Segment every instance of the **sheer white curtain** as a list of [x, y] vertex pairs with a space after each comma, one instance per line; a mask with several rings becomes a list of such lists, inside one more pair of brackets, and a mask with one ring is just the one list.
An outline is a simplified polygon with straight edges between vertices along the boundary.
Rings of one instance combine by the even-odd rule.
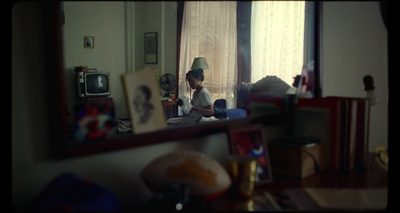
[[292, 85], [294, 76], [301, 74], [303, 65], [304, 26], [305, 8], [305, 1], [252, 1], [251, 28], [251, 55], [252, 61], [251, 82], [255, 82], [268, 75], [275, 75], [290, 85]]
[[205, 78], [202, 85], [210, 90], [214, 100], [221, 98], [226, 99], [234, 108], [233, 94], [237, 76], [237, 41], [236, 18], [236, 1], [185, 1], [182, 25], [179, 70], [179, 96], [189, 96], [189, 91], [185, 81], [185, 75], [190, 69], [193, 61], [195, 57], [205, 57], [210, 68], [204, 71]]

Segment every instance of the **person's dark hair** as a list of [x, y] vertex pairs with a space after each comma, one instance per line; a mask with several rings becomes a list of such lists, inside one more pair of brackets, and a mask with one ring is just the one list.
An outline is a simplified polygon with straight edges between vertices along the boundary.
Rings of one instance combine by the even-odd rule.
[[186, 77], [190, 76], [188, 75], [193, 75], [193, 77], [198, 78], [200, 77], [202, 82], [204, 79], [204, 73], [203, 69], [199, 68], [197, 69], [190, 70], [187, 74], [186, 72]]
[[139, 89], [146, 95], [146, 99], [147, 101], [150, 100], [151, 96], [151, 91], [147, 86], [141, 85], [143, 86], [139, 86], [138, 89]]

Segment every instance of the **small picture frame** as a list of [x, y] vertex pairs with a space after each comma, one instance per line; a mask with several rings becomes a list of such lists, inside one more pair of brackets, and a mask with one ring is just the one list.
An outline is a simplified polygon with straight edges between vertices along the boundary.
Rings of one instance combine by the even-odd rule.
[[157, 33], [155, 32], [150, 32], [148, 33], [144, 33], [144, 52], [145, 64], [157, 64]]
[[95, 41], [94, 36], [84, 36], [84, 47], [87, 48], [94, 48], [94, 43]]
[[162, 105], [159, 95], [160, 91], [159, 90], [158, 83], [155, 77], [156, 73], [156, 68], [145, 68], [145, 69], [129, 73], [122, 76], [122, 80], [124, 89], [125, 97], [132, 125], [132, 132], [135, 134], [147, 133], [163, 129], [167, 127]]
[[257, 159], [256, 180], [256, 185], [262, 184], [269, 183], [273, 181], [272, 172], [267, 146], [267, 142], [263, 128], [262, 124], [254, 124], [246, 126], [229, 127], [229, 138], [230, 148], [231, 154], [241, 156], [251, 156]]

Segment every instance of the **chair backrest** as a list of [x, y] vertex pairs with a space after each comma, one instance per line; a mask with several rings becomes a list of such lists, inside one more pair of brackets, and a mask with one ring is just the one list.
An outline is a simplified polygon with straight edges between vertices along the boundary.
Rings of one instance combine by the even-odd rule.
[[226, 100], [224, 99], [219, 99], [215, 100], [214, 104], [213, 108], [214, 106], [214, 117], [219, 118], [225, 118], [227, 117], [226, 112]]

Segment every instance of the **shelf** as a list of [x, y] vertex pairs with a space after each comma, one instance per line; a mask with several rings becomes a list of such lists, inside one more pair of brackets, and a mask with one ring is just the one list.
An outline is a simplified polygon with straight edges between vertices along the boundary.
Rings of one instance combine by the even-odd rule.
[[69, 141], [63, 149], [64, 154], [61, 158], [73, 157], [99, 153], [124, 149], [141, 147], [170, 142], [178, 140], [188, 139], [226, 132], [227, 132], [230, 126], [241, 126], [256, 123], [260, 123], [264, 125], [282, 124], [288, 122], [291, 117], [289, 113], [281, 113], [277, 114], [260, 116], [251, 116], [244, 118], [229, 120], [213, 121], [213, 122], [198, 124], [193, 126], [174, 128], [168, 128], [154, 132], [139, 134], [122, 134], [109, 139], [95, 140], [88, 142], [79, 142]]

